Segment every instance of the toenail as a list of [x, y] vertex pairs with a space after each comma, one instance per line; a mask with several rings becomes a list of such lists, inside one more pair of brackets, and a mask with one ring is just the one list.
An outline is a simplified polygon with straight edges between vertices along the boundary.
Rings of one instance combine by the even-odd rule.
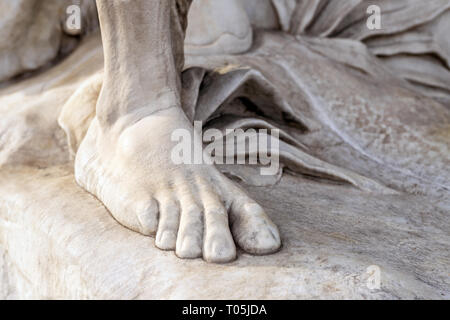
[[160, 238], [160, 244], [164, 246], [170, 246], [176, 242], [176, 235], [173, 231], [167, 230], [163, 232]]
[[222, 256], [225, 250], [224, 251], [225, 247], [223, 241], [215, 240], [213, 243], [212, 248], [212, 252], [217, 256]]
[[183, 255], [186, 255], [190, 257], [192, 256], [196, 256], [199, 250], [199, 248], [197, 242], [195, 238], [191, 236], [186, 236], [182, 242], [181, 251]]
[[211, 246], [210, 256], [212, 256], [208, 259], [211, 261], [218, 262], [227, 262], [232, 260], [235, 258], [236, 254], [235, 250], [232, 249], [234, 248], [230, 248], [226, 241], [220, 240], [214, 240], [214, 241]]

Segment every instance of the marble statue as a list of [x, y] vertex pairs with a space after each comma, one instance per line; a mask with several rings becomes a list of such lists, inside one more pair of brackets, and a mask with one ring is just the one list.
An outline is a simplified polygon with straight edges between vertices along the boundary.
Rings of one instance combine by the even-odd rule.
[[[239, 299], [246, 289], [237, 289], [241, 271], [265, 284], [249, 283], [250, 298], [340, 297], [450, 297], [450, 284], [445, 277], [449, 259], [450, 159], [450, 1], [446, 0], [376, 0], [37, 0], [0, 0], [0, 28], [0, 194], [0, 255], [13, 264], [5, 274], [16, 275], [0, 287], [0, 297], [28, 292], [34, 297], [153, 297], [151, 291], [139, 291], [145, 282], [163, 297], [202, 297], [203, 293], [187, 293], [188, 282], [180, 281], [182, 273], [190, 273], [189, 260], [165, 260], [172, 250], [178, 258], [199, 258], [212, 263], [235, 263], [228, 270], [232, 285], [223, 292], [193, 275], [193, 281], [217, 298], [231, 296]], [[193, 127], [200, 122], [203, 130], [212, 129], [226, 137], [229, 129], [278, 129], [279, 135], [271, 137], [279, 148], [270, 152], [280, 160], [279, 170], [273, 175], [260, 175], [261, 164], [175, 164], [171, 158], [174, 131], [181, 129], [192, 134], [192, 149], [202, 150], [206, 143]], [[387, 270], [385, 289], [375, 293], [348, 280], [350, 275], [362, 268], [353, 252], [359, 251]], [[326, 256], [341, 255], [346, 262], [333, 262], [344, 275], [322, 265], [327, 261], [310, 257], [322, 250], [323, 239], [331, 239]], [[105, 267], [109, 260], [138, 271], [121, 272], [113, 296]], [[204, 262], [197, 271], [207, 279], [218, 279], [217, 288], [225, 288], [227, 280], [217, 275], [219, 266]], [[81, 27], [74, 30], [67, 25], [69, 5], [80, 7]], [[171, 271], [178, 289], [168, 289], [152, 271], [161, 273], [164, 267]], [[35, 231], [16, 232], [14, 225], [39, 231], [35, 254], [26, 249], [33, 241]], [[377, 250], [363, 244], [389, 238], [390, 250]], [[369, 27], [372, 4], [380, 8], [379, 27]], [[301, 290], [290, 286], [297, 271], [308, 279]], [[36, 262], [44, 256], [54, 264], [50, 273]], [[407, 238], [406, 234], [419, 234], [405, 247], [394, 247]], [[102, 273], [101, 285], [89, 278], [91, 273]], [[0, 259], [0, 277], [9, 264]], [[251, 150], [242, 148], [242, 157], [251, 157]], [[305, 263], [319, 271], [301, 271]], [[150, 235], [159, 251], [151, 249]], [[333, 279], [328, 288], [321, 279]], [[339, 247], [339, 241], [349, 241], [345, 248]], [[89, 246], [99, 257], [86, 251]], [[348, 212], [348, 221], [339, 212]], [[17, 280], [25, 273], [27, 281]], [[370, 232], [384, 224], [384, 229]]]

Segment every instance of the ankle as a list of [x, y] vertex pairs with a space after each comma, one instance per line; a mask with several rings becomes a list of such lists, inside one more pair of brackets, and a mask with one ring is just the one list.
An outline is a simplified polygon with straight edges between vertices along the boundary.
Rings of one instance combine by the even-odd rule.
[[181, 108], [180, 97], [178, 90], [174, 90], [167, 88], [157, 92], [148, 92], [140, 90], [134, 94], [124, 94], [122, 92], [103, 87], [97, 103], [96, 110], [96, 115], [100, 126], [105, 129], [115, 127], [127, 127], [140, 120], [153, 114], [166, 109], [174, 107]]

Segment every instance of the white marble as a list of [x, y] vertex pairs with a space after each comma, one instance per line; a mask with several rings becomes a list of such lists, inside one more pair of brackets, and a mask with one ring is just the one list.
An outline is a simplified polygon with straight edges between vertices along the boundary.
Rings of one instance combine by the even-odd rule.
[[[46, 24], [35, 17], [34, 24], [42, 24], [44, 46], [17, 33], [21, 47], [10, 47], [12, 32], [5, 32], [0, 39], [4, 54], [21, 57], [19, 65], [0, 55], [0, 79], [10, 79], [0, 86], [0, 299], [30, 298], [169, 299], [177, 298], [240, 299], [363, 299], [450, 298], [449, 268], [450, 152], [449, 44], [447, 34], [450, 4], [445, 0], [398, 2], [381, 1], [384, 29], [368, 32], [364, 17], [368, 1], [354, 0], [343, 5], [337, 1], [307, 0], [227, 1], [194, 0], [188, 17], [189, 0], [130, 2], [98, 2], [102, 39], [97, 31], [84, 30], [78, 38], [53, 25], [61, 18], [56, 11], [49, 15], [56, 18]], [[268, 177], [259, 175], [259, 167], [243, 165], [173, 166], [168, 157], [172, 146], [167, 137], [176, 127], [191, 129], [193, 120], [202, 121], [205, 128], [280, 128], [279, 174]], [[81, 1], [89, 26], [96, 26], [96, 9], [92, 1]], [[380, 269], [381, 288], [368, 287], [370, 265]], [[25, 11], [8, 17], [7, 26], [33, 17]], [[51, 0], [39, 2], [39, 10], [53, 9]], [[169, 204], [178, 203], [184, 218], [178, 219], [176, 207]]]

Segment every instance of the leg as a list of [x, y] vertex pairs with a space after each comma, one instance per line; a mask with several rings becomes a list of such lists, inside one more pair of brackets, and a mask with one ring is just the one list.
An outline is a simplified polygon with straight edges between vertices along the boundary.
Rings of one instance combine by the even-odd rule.
[[[175, 250], [178, 257], [191, 258], [203, 256], [206, 261], [225, 262], [235, 258], [236, 251], [233, 239], [246, 251], [257, 254], [272, 253], [280, 247], [280, 240], [277, 228], [269, 219], [261, 207], [211, 165], [176, 165], [171, 161], [170, 154], [175, 142], [170, 141], [173, 130], [183, 128], [193, 132], [193, 128], [180, 107], [180, 73], [183, 63], [183, 40], [189, 0], [116, 0], [112, 1], [97, 1], [105, 56], [105, 78], [96, 109], [96, 115], [77, 153], [75, 161], [75, 175], [78, 183], [101, 200], [115, 218], [126, 227], [146, 235], [156, 234], [155, 245], [163, 250]], [[192, 142], [202, 144], [200, 140]]]

